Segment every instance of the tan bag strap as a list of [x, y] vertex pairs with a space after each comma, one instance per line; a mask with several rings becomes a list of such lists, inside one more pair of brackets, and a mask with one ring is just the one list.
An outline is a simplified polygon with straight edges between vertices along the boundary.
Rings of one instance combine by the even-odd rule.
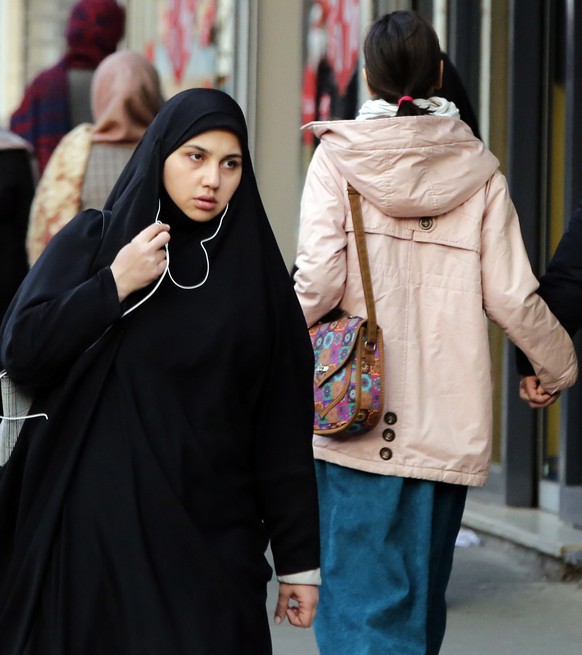
[[348, 181], [347, 188], [353, 223], [363, 287], [368, 321], [366, 339], [366, 348], [371, 351], [375, 350], [377, 335], [377, 322], [370, 268], [363, 222], [361, 211], [361, 206], [360, 195]]

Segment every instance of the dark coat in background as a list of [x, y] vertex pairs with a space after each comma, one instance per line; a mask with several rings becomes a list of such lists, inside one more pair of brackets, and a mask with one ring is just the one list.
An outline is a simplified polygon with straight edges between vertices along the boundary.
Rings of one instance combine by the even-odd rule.
[[[582, 201], [571, 216], [567, 230], [563, 235], [549, 264], [546, 272], [541, 278], [538, 293], [546, 302], [552, 312], [572, 337], [582, 326]], [[520, 350], [516, 350], [516, 355], [518, 372], [522, 375], [534, 375], [534, 371], [526, 357]]]
[[29, 212], [34, 192], [35, 183], [31, 155], [25, 142], [14, 134], [0, 130], [0, 323], [14, 294], [28, 271], [28, 267], [25, 244]]
[[442, 87], [434, 94], [445, 98], [455, 103], [459, 111], [461, 119], [470, 127], [476, 137], [481, 139], [477, 117], [474, 110], [465, 87], [457, 70], [450, 58], [446, 53], [442, 52], [441, 56], [444, 63], [443, 68], [443, 72]]

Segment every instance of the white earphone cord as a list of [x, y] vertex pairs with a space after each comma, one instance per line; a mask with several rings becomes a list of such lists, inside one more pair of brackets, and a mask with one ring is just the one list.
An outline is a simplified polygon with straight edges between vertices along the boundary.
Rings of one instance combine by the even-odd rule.
[[[20, 416], [12, 417], [0, 415], [0, 420], [13, 421], [25, 420], [31, 418], [44, 418], [48, 421], [48, 415], [45, 413], [39, 413], [35, 414], [32, 414]], [[8, 376], [7, 371], [4, 370], [0, 372], [0, 379]]]
[[204, 278], [201, 282], [191, 286], [182, 285], [175, 281], [169, 268], [170, 264], [169, 251], [167, 243], [166, 246], [166, 256], [167, 262], [166, 271], [169, 277], [176, 286], [185, 290], [192, 290], [200, 287], [208, 280], [210, 269], [210, 262], [208, 253], [204, 244], [214, 239], [218, 234], [222, 226], [223, 221], [228, 209], [228, 203], [223, 212], [216, 230], [213, 234], [200, 242], [200, 244], [204, 252], [206, 260], [206, 273]]
[[[167, 243], [164, 247], [166, 251], [166, 264], [165, 269], [152, 291], [136, 304], [128, 309], [122, 314], [122, 318], [138, 307], [151, 297], [157, 290], [167, 274], [173, 284], [179, 288], [186, 290], [191, 290], [199, 288], [208, 280], [210, 269], [210, 262], [208, 253], [204, 244], [212, 240], [218, 235], [229, 207], [229, 204], [227, 204], [222, 214], [216, 231], [210, 236], [202, 240], [200, 244], [204, 252], [206, 260], [206, 273], [204, 278], [201, 282], [191, 286], [182, 285], [175, 281], [169, 268], [170, 264], [169, 248]], [[162, 224], [159, 218], [161, 208], [161, 204], [158, 200], [158, 209], [154, 223]]]

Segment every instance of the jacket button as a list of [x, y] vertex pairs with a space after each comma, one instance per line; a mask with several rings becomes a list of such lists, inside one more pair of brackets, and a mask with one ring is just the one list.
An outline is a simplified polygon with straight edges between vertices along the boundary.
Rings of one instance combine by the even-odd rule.
[[394, 441], [395, 437], [395, 431], [389, 428], [385, 429], [382, 433], [383, 439], [388, 442]]
[[391, 449], [387, 448], [382, 448], [379, 453], [381, 458], [384, 460], [390, 460], [392, 457], [392, 453]]
[[428, 230], [432, 227], [433, 223], [433, 219], [429, 217], [424, 217], [419, 220], [420, 227], [424, 230]]
[[395, 424], [397, 421], [397, 416], [395, 413], [391, 412], [387, 412], [384, 417], [384, 420], [386, 424], [391, 425]]

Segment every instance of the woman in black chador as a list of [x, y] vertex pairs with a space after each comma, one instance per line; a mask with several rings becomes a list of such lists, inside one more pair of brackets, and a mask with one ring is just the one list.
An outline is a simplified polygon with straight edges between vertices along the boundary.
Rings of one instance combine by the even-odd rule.
[[319, 555], [317, 503], [312, 458], [312, 353], [306, 325], [262, 205], [249, 156], [245, 121], [239, 106], [220, 90], [196, 89], [180, 93], [167, 102], [146, 133], [110, 195], [104, 211], [88, 210], [75, 217], [50, 243], [21, 286], [2, 325], [0, 360], [12, 379], [35, 389], [32, 413], [45, 412], [49, 419], [28, 418], [0, 479], [0, 655], [192, 655], [267, 654], [272, 652], [264, 600], [271, 570], [263, 555], [270, 540], [281, 589], [275, 619], [306, 627], [312, 623], [317, 597]]

